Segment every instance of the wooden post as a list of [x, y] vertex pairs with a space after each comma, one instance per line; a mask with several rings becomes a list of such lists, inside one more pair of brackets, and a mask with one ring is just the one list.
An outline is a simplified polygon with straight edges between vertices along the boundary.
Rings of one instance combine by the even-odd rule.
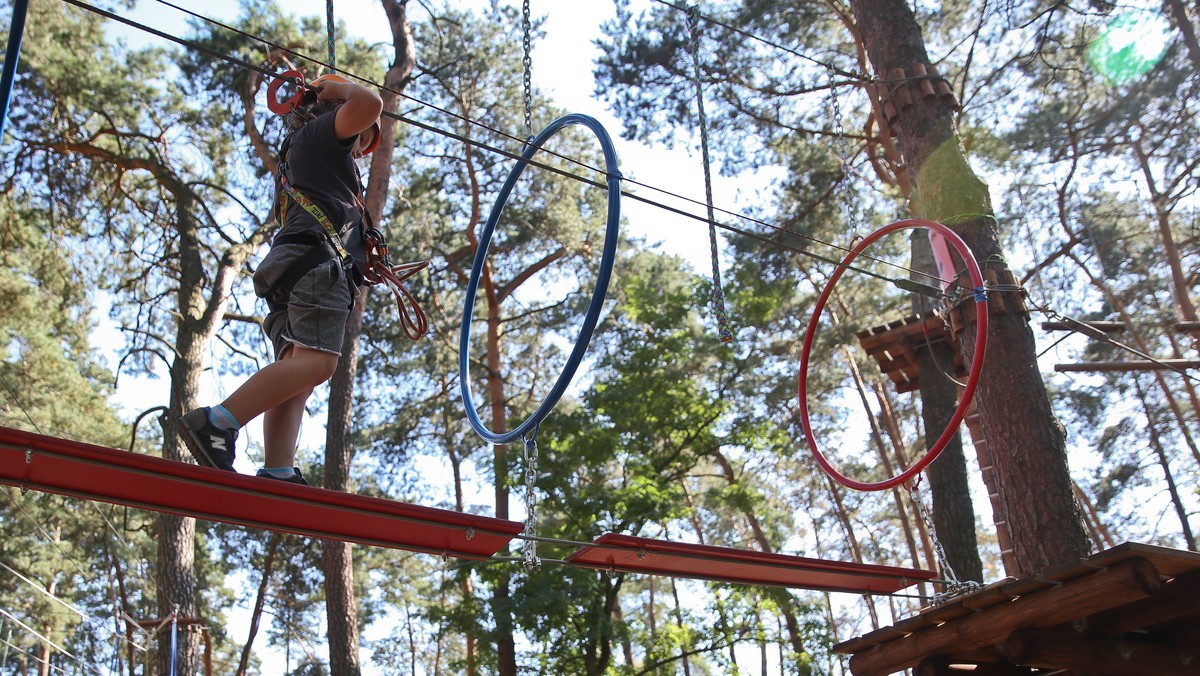
[[[1200, 608], [1200, 571], [1194, 571], [1177, 577], [1165, 583], [1159, 592], [1148, 598], [1126, 606], [1087, 617], [1077, 623], [1076, 627], [1094, 635], [1114, 637], [1139, 628], [1172, 621], [1197, 613]], [[1200, 654], [1196, 660], [1200, 664]]]
[[1066, 364], [1057, 364], [1054, 368], [1056, 372], [1120, 372], [1166, 370], [1183, 370], [1200, 368], [1200, 360], [1174, 359], [1161, 359], [1156, 361], [1144, 360], [1089, 362]]

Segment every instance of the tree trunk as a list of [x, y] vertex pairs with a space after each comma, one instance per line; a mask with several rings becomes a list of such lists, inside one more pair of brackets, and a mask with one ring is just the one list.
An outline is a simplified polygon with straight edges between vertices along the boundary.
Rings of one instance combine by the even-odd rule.
[[[794, 652], [799, 656], [805, 652], [801, 628], [793, 608], [794, 598], [790, 592], [785, 589], [771, 588], [763, 588], [763, 594], [773, 599], [784, 619], [788, 631], [789, 643]], [[751, 509], [746, 509], [744, 514], [760, 550], [767, 553], [775, 553], [756, 514]], [[714, 452], [714, 457], [720, 467], [729, 485], [737, 485], [738, 479], [731, 464], [718, 447]]]
[[[349, 543], [335, 540], [321, 540], [322, 562], [324, 573], [329, 655], [331, 672], [337, 674], [356, 675], [361, 673], [358, 655], [357, 601], [355, 594], [352, 547]], [[361, 293], [349, 318], [341, 359], [330, 383], [330, 396], [326, 435], [325, 487], [330, 490], [347, 491], [349, 487], [349, 470], [353, 452], [349, 442], [353, 401], [353, 388], [356, 369], [365, 295]]]
[[[676, 580], [673, 576], [670, 580], [671, 591], [674, 603], [674, 615], [677, 627], [682, 634], [685, 629], [680, 601], [676, 581]], [[688, 658], [689, 653], [687, 645], [680, 645], [680, 656], [683, 674], [685, 676], [691, 676], [690, 662]]]
[[[497, 292], [490, 265], [484, 264], [482, 284], [487, 302], [487, 334], [486, 339], [489, 401], [491, 409], [491, 429], [498, 434], [507, 430], [507, 411], [500, 344], [502, 322], [500, 308], [501, 301]], [[496, 645], [498, 660], [498, 672], [500, 676], [517, 676], [514, 630], [511, 603], [511, 576], [507, 570], [499, 570], [493, 590], [491, 608], [495, 624]], [[508, 460], [507, 445], [497, 443], [493, 448], [493, 458], [495, 517], [501, 519], [509, 519]]]
[[[352, 426], [353, 392], [366, 296], [360, 296], [348, 321], [341, 359], [331, 381], [326, 436], [325, 488], [345, 492], [349, 487], [349, 472], [353, 451], [349, 442]], [[330, 668], [334, 674], [360, 674], [358, 655], [358, 625], [351, 544], [338, 541], [324, 541], [322, 558], [326, 582], [326, 605], [329, 636]], [[395, 58], [384, 79], [385, 90], [381, 92], [384, 112], [396, 113], [401, 94], [416, 63], [415, 49], [406, 13], [406, 3], [395, 0], [380, 0], [392, 30]], [[371, 168], [365, 203], [374, 222], [380, 222], [386, 201], [391, 174], [391, 160], [395, 147], [396, 119], [385, 116], [380, 121], [381, 141], [372, 156]]]
[[1168, 196], [1159, 191], [1151, 165], [1152, 158], [1145, 152], [1140, 139], [1134, 142], [1134, 151], [1143, 175], [1143, 179], [1150, 196], [1149, 203], [1153, 206], [1155, 213], [1155, 220], [1160, 238], [1163, 259], [1170, 271], [1172, 292], [1176, 300], [1180, 316], [1183, 321], [1193, 322], [1197, 320], [1196, 308], [1190, 296], [1190, 286], [1171, 227], [1171, 212], [1166, 206], [1169, 202]]
[[1181, 523], [1181, 531], [1187, 548], [1192, 551], [1197, 551], [1196, 541], [1189, 524], [1189, 515], [1181, 497], [1178, 486], [1170, 467], [1170, 459], [1160, 440], [1161, 439], [1156, 420], [1147, 401], [1146, 393], [1141, 384], [1139, 379], [1135, 377], [1134, 382], [1137, 394], [1147, 418], [1148, 442], [1155, 455], [1156, 460], [1163, 471], [1172, 504]]
[[[1012, 528], [1017, 575], [1028, 575], [1087, 555], [1088, 542], [1073, 493], [1066, 458], [1065, 431], [1054, 415], [1037, 363], [1034, 336], [1025, 318], [1015, 313], [992, 315], [988, 357], [976, 394], [984, 434], [996, 448], [994, 455], [1001, 499]], [[967, 164], [953, 121], [953, 100], [944, 96], [923, 97], [913, 85], [903, 82], [891, 90], [913, 89], [912, 106], [896, 101], [898, 114], [891, 125], [897, 136], [897, 146], [913, 180], [913, 212], [951, 226], [967, 243], [976, 258], [992, 269], [1005, 266], [988, 190]], [[907, 3], [902, 0], [851, 0], [851, 6], [877, 78], [892, 79], [899, 73], [913, 75], [915, 65], [929, 66], [921, 32]], [[969, 364], [977, 341], [973, 323], [960, 334], [960, 350]]]
[[[975, 516], [969, 488], [961, 430], [954, 435], [937, 460], [930, 464], [926, 470], [932, 496], [934, 527], [938, 541], [942, 544], [948, 564], [959, 580], [983, 581], [983, 570], [976, 534]], [[923, 425], [926, 450], [942, 434], [957, 405], [959, 386], [950, 380], [955, 374], [953, 348], [945, 341], [927, 343], [917, 354]], [[931, 246], [925, 233], [916, 232], [912, 236], [912, 266], [914, 270], [931, 272], [935, 270]], [[918, 294], [912, 294], [914, 315], [921, 316], [934, 309], [932, 299]]]
[[[233, 278], [243, 262], [231, 252], [226, 254], [210, 297], [205, 299], [205, 279], [201, 249], [192, 212], [194, 203], [191, 195], [180, 186], [176, 186], [177, 225], [179, 234], [180, 278], [177, 300], [179, 315], [175, 349], [176, 357], [170, 366], [171, 393], [169, 406], [170, 416], [164, 417], [164, 436], [163, 455], [165, 459], [184, 462], [189, 461], [176, 430], [167, 428], [166, 420], [179, 420], [185, 412], [193, 408], [197, 397], [206, 344], [215, 333], [219, 318], [224, 310]], [[158, 617], [165, 618], [176, 612], [185, 617], [197, 617], [194, 559], [195, 519], [162, 513], [156, 517], [156, 588]], [[174, 656], [177, 674], [188, 675], [195, 673], [199, 667], [199, 635], [194, 632], [181, 632], [178, 638], [178, 653], [172, 657], [168, 642], [158, 652], [157, 672], [168, 674]]]
[[1197, 39], [1196, 32], [1182, 0], [1169, 0], [1167, 4], [1171, 11], [1176, 27], [1180, 32], [1194, 68], [1200, 72], [1200, 43]]
[[250, 627], [241, 655], [237, 671], [237, 676], [244, 676], [247, 670], [254, 640], [258, 631], [272, 572], [277, 551], [283, 536], [277, 532], [270, 535], [264, 560], [261, 578], [250, 620]]

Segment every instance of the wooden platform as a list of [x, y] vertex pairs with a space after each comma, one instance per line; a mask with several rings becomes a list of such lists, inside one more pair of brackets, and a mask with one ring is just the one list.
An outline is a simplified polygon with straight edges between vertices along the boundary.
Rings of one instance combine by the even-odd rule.
[[[866, 329], [856, 334], [862, 348], [877, 362], [881, 372], [891, 380], [898, 393], [914, 392], [919, 386], [920, 372], [916, 354], [928, 345], [949, 340], [949, 332], [943, 319], [932, 313], [921, 316], [912, 316], [883, 325]], [[965, 377], [966, 371], [958, 351], [954, 348], [954, 376]]]
[[863, 636], [835, 645], [834, 651], [851, 655], [850, 666], [853, 675], [885, 675], [913, 668], [918, 676], [957, 674], [1035, 674], [1044, 673], [1138, 675], [1200, 674], [1200, 553], [1129, 542], [1068, 566], [1023, 579], [1008, 579]]

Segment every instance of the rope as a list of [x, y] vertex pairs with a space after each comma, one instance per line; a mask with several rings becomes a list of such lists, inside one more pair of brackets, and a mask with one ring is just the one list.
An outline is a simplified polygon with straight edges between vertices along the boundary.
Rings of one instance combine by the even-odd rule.
[[[197, 43], [175, 36], [77, 0], [62, 0], [67, 3], [195, 50], [273, 78], [279, 77], [278, 73], [235, 57], [217, 52]], [[458, 113], [448, 110], [346, 71], [341, 72], [347, 76], [494, 134], [524, 144], [524, 140]], [[412, 126], [515, 160], [522, 159], [519, 154], [395, 113], [384, 111], [383, 115]], [[753, 217], [715, 206], [717, 212], [793, 237], [845, 253], [850, 251], [850, 247], [836, 244]], [[716, 222], [718, 228], [809, 258], [838, 266], [842, 265], [840, 261], [734, 226]], [[292, 55], [319, 64], [317, 59], [184, 8], [165, 0], [156, 1], [208, 23]], [[696, 221], [709, 222], [705, 217], [623, 190], [622, 196]], [[602, 189], [606, 187], [603, 183], [580, 176], [530, 158], [529, 165]], [[704, 202], [623, 176], [621, 181], [690, 203], [705, 206]], [[940, 283], [941, 279], [925, 271], [916, 270], [863, 253], [862, 258]], [[602, 170], [574, 158], [562, 155], [550, 150], [542, 150], [547, 154], [583, 168], [603, 174]], [[904, 280], [890, 278], [849, 266], [847, 269], [891, 283], [905, 290], [914, 291], [903, 286]], [[927, 289], [919, 292], [938, 297]]]
[[[0, 560], [0, 567], [31, 587], [42, 595], [66, 609], [78, 615], [82, 620], [90, 625], [96, 625], [97, 619], [86, 613], [67, 601], [45, 589], [42, 585], [19, 572]], [[128, 639], [118, 632], [109, 627], [103, 625], [103, 630], [111, 634], [120, 641], [125, 641], [138, 650], [145, 652], [148, 648]]]
[[748, 38], [785, 52], [812, 63], [832, 70], [845, 77], [863, 81], [870, 81], [871, 77], [858, 73], [854, 73], [839, 69], [832, 65], [814, 58], [790, 48], [708, 16], [699, 14], [697, 7], [678, 5], [667, 0], [654, 0], [659, 3], [690, 15], [693, 13], [708, 22]]
[[326, 5], [326, 10], [327, 18], [326, 22], [327, 36], [328, 58], [328, 64], [331, 69], [336, 69], [335, 54], [335, 25], [333, 0], [327, 0]]
[[729, 328], [720, 276], [719, 260], [713, 199], [710, 159], [699, 48], [698, 10], [694, 7], [688, 9], [687, 19], [694, 69], [694, 78], [699, 125], [709, 234], [713, 284], [712, 297], [713, 310], [717, 320], [719, 336], [722, 343], [729, 343], [734, 339]]
[[[366, 230], [367, 259], [363, 277], [370, 285], [384, 284], [392, 293], [396, 301], [401, 325], [406, 337], [415, 342], [428, 332], [428, 319], [416, 299], [403, 282], [428, 266], [431, 261], [425, 260], [391, 265], [388, 256], [388, 246], [381, 232], [373, 226]], [[364, 215], [370, 215], [364, 210]]]

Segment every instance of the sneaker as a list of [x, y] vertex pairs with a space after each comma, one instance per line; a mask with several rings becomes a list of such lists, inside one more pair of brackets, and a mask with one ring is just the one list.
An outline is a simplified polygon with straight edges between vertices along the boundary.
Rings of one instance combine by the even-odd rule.
[[177, 423], [182, 439], [194, 458], [199, 464], [229, 471], [234, 471], [235, 446], [238, 435], [238, 429], [221, 429], [211, 424], [208, 417], [209, 407], [204, 407], [187, 412]]
[[299, 469], [294, 467], [292, 476], [286, 477], [279, 477], [270, 473], [265, 469], [259, 469], [256, 474], [256, 477], [273, 479], [273, 480], [308, 486], [309, 484], [303, 477]]

